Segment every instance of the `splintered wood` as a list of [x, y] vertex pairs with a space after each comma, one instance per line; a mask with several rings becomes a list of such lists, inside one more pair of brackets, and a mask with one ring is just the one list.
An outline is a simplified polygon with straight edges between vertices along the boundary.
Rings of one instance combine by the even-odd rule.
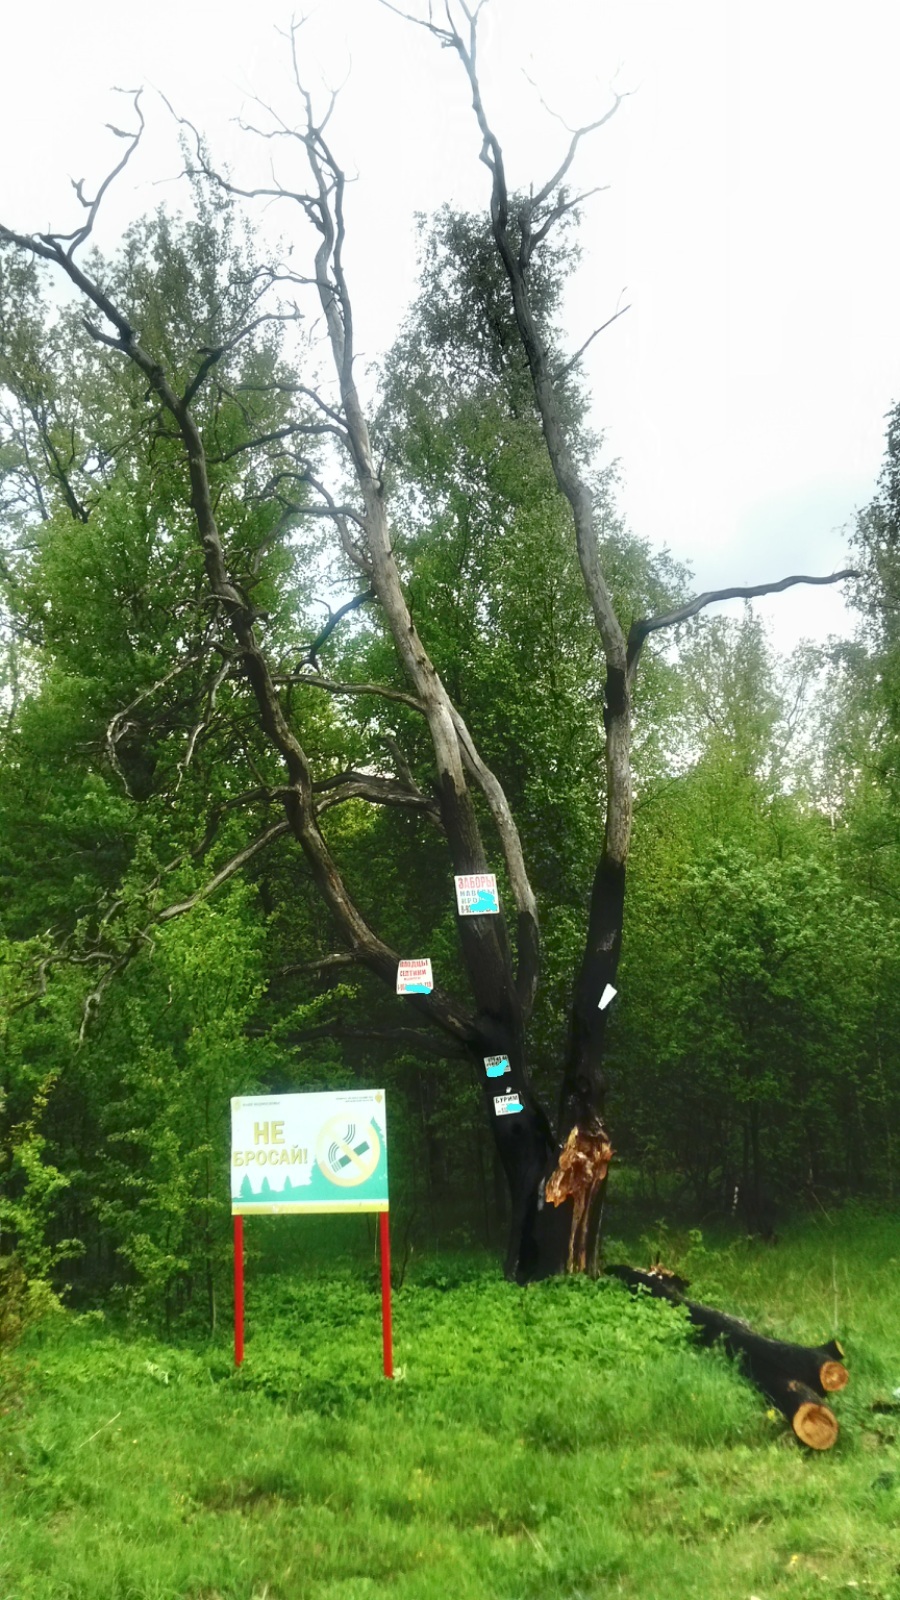
[[558, 1165], [546, 1184], [545, 1199], [556, 1207], [571, 1198], [573, 1204], [567, 1267], [568, 1272], [586, 1271], [589, 1222], [594, 1199], [606, 1178], [614, 1151], [601, 1124], [595, 1132], [584, 1132], [576, 1126], [572, 1129], [560, 1154]]

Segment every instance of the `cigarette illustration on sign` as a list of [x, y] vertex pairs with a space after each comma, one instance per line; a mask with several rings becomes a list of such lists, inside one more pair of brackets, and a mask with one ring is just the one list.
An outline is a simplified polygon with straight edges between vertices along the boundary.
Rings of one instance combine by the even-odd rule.
[[326, 1179], [342, 1188], [353, 1187], [363, 1183], [375, 1172], [380, 1154], [380, 1143], [374, 1127], [370, 1122], [359, 1123], [350, 1121], [345, 1114], [327, 1120], [321, 1129], [317, 1145], [317, 1159], [319, 1167]]
[[499, 914], [500, 908], [495, 874], [471, 874], [455, 876], [455, 882], [458, 912], [461, 916], [488, 915]]
[[397, 994], [426, 994], [432, 992], [433, 988], [432, 966], [429, 957], [420, 959], [401, 960], [398, 965], [396, 990]]
[[517, 1093], [510, 1093], [505, 1095], [495, 1096], [494, 1101], [495, 1115], [500, 1116], [512, 1114], [523, 1111], [524, 1108]]
[[505, 1055], [496, 1055], [483, 1058], [485, 1070], [487, 1077], [492, 1078], [503, 1076], [510, 1071], [509, 1058]]

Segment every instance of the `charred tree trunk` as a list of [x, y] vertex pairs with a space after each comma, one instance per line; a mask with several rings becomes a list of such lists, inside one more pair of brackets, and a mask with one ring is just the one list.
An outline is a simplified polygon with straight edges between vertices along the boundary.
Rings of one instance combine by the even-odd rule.
[[[592, 124], [574, 131], [562, 162], [545, 185], [510, 200], [502, 148], [486, 114], [477, 67], [479, 5], [473, 7], [461, 0], [457, 9], [447, 0], [443, 22], [406, 15], [458, 56], [467, 78], [481, 140], [481, 157], [491, 177], [490, 217], [494, 240], [508, 280], [517, 329], [531, 378], [535, 402], [557, 486], [571, 507], [579, 565], [605, 659], [606, 811], [601, 851], [593, 885], [584, 950], [571, 1001], [569, 1038], [559, 1098], [559, 1160], [546, 1175], [543, 1210], [539, 1194], [537, 1271], [597, 1271], [603, 1202], [612, 1148], [604, 1120], [605, 1088], [603, 1065], [609, 1012], [603, 1002], [607, 988], [615, 990], [623, 930], [626, 872], [632, 822], [631, 734], [633, 685], [643, 641], [651, 631], [683, 620], [714, 600], [749, 591], [728, 591], [700, 596], [680, 612], [635, 623], [626, 637], [602, 569], [593, 494], [572, 447], [563, 400], [563, 383], [586, 347], [567, 363], [554, 363], [532, 299], [530, 271], [534, 254], [551, 230], [586, 197], [570, 194], [565, 185], [582, 138], [602, 126], [617, 110], [621, 97], [616, 95], [609, 110]], [[568, 1221], [568, 1241], [551, 1211], [560, 1207]], [[752, 592], [761, 593], [802, 580], [790, 579]], [[390, 0], [381, 0], [394, 12], [400, 9]]]

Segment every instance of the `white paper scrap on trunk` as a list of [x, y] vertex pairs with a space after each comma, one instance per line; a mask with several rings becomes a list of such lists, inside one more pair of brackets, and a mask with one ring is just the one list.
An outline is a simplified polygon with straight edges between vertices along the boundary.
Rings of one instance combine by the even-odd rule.
[[599, 1002], [599, 1009], [604, 1011], [618, 992], [616, 988], [607, 983], [605, 986]]
[[429, 958], [402, 960], [398, 963], [396, 994], [426, 994], [432, 992], [433, 988], [432, 966]]
[[499, 914], [500, 908], [495, 874], [469, 874], [454, 876], [458, 911], [461, 916], [488, 915]]
[[510, 1093], [505, 1095], [495, 1096], [494, 1101], [495, 1114], [498, 1116], [507, 1115], [525, 1110], [517, 1093]]

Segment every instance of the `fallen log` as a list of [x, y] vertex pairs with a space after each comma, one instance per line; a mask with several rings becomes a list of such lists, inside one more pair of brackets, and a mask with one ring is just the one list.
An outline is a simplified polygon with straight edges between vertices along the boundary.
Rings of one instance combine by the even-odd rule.
[[839, 1431], [839, 1424], [832, 1410], [822, 1403], [817, 1393], [798, 1380], [787, 1378], [783, 1373], [773, 1372], [768, 1381], [759, 1385], [791, 1424], [794, 1433], [807, 1447], [818, 1450], [830, 1449], [836, 1441]]
[[796, 1436], [812, 1449], [830, 1449], [838, 1435], [838, 1421], [828, 1407], [821, 1404], [821, 1396], [843, 1390], [850, 1378], [842, 1359], [844, 1351], [836, 1341], [812, 1347], [772, 1339], [756, 1333], [745, 1321], [686, 1298], [683, 1282], [662, 1270], [644, 1271], [624, 1266], [610, 1266], [606, 1271], [634, 1289], [643, 1288], [655, 1296], [683, 1307], [706, 1345], [720, 1338], [728, 1353], [740, 1361], [748, 1376], [790, 1421]]

